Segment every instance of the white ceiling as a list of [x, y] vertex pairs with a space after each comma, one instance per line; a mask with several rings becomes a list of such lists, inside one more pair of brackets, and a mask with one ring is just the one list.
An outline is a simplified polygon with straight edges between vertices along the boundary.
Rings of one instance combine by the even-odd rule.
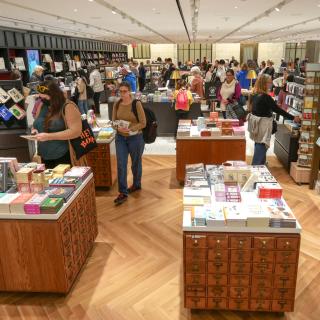
[[[0, 0], [0, 26], [18, 29], [31, 30], [80, 37], [99, 39], [122, 43], [187, 43], [189, 39], [175, 0], [138, 0], [134, 1], [122, 0], [56, 0], [52, 1], [42, 0]], [[224, 42], [228, 43], [249, 41], [254, 42], [274, 42], [316, 40], [320, 40], [320, 0], [225, 0], [180, 0], [182, 12], [191, 41], [204, 42]], [[276, 11], [276, 6], [281, 11]]]

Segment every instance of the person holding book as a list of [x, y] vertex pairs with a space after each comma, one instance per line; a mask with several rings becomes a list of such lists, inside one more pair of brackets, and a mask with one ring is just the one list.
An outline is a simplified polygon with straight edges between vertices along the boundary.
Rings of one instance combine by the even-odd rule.
[[[116, 148], [117, 162], [118, 182], [119, 194], [114, 201], [115, 205], [119, 205], [126, 201], [129, 194], [141, 189], [142, 167], [142, 156], [144, 149], [144, 142], [142, 130], [146, 125], [146, 117], [142, 105], [140, 101], [135, 101], [135, 112], [132, 98], [131, 97], [131, 88], [129, 82], [122, 82], [119, 87], [120, 96], [120, 100], [113, 105], [112, 120], [117, 131], [115, 140]], [[127, 184], [127, 170], [128, 156], [130, 155], [132, 164], [131, 168], [133, 176], [133, 184], [128, 189]]]
[[69, 149], [69, 140], [79, 137], [82, 131], [82, 126], [81, 115], [76, 105], [66, 99], [58, 84], [54, 81], [46, 81], [37, 86], [38, 93], [43, 102], [41, 106], [37, 109], [31, 133], [35, 135], [35, 139], [39, 142], [38, 151], [41, 158], [47, 168], [53, 168], [59, 164], [71, 164]]

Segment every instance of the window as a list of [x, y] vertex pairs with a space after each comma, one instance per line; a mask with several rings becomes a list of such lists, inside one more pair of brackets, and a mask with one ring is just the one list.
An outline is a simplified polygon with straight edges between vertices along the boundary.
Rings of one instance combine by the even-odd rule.
[[138, 59], [150, 59], [151, 57], [150, 48], [150, 44], [137, 44], [135, 48], [133, 48], [133, 58]]
[[178, 53], [177, 51], [178, 61], [179, 61], [183, 63], [190, 60], [194, 62], [198, 59], [203, 62], [203, 58], [206, 57], [208, 61], [212, 61], [212, 44], [206, 44], [208, 43], [203, 44], [199, 43], [193, 43], [191, 44], [178, 44], [177, 49]]
[[285, 61], [290, 63], [291, 62], [295, 62], [293, 61], [297, 58], [301, 59], [299, 60], [301, 61], [305, 59], [306, 47], [306, 43], [304, 42], [302, 43], [286, 43], [285, 54]]

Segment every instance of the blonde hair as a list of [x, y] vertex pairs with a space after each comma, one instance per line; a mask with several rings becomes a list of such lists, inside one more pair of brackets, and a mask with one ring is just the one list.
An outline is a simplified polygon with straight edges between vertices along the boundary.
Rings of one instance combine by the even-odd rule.
[[263, 74], [259, 76], [256, 81], [253, 89], [253, 93], [259, 94], [264, 93], [268, 93], [268, 82], [269, 84], [271, 80], [271, 76], [267, 74]]

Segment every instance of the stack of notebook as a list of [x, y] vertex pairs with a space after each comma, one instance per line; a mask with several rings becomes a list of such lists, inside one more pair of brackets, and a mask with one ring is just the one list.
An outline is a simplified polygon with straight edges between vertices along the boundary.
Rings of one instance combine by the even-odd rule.
[[60, 209], [63, 205], [64, 202], [62, 198], [46, 198], [48, 199], [44, 200], [40, 207], [42, 215], [43, 214], [56, 214]]

